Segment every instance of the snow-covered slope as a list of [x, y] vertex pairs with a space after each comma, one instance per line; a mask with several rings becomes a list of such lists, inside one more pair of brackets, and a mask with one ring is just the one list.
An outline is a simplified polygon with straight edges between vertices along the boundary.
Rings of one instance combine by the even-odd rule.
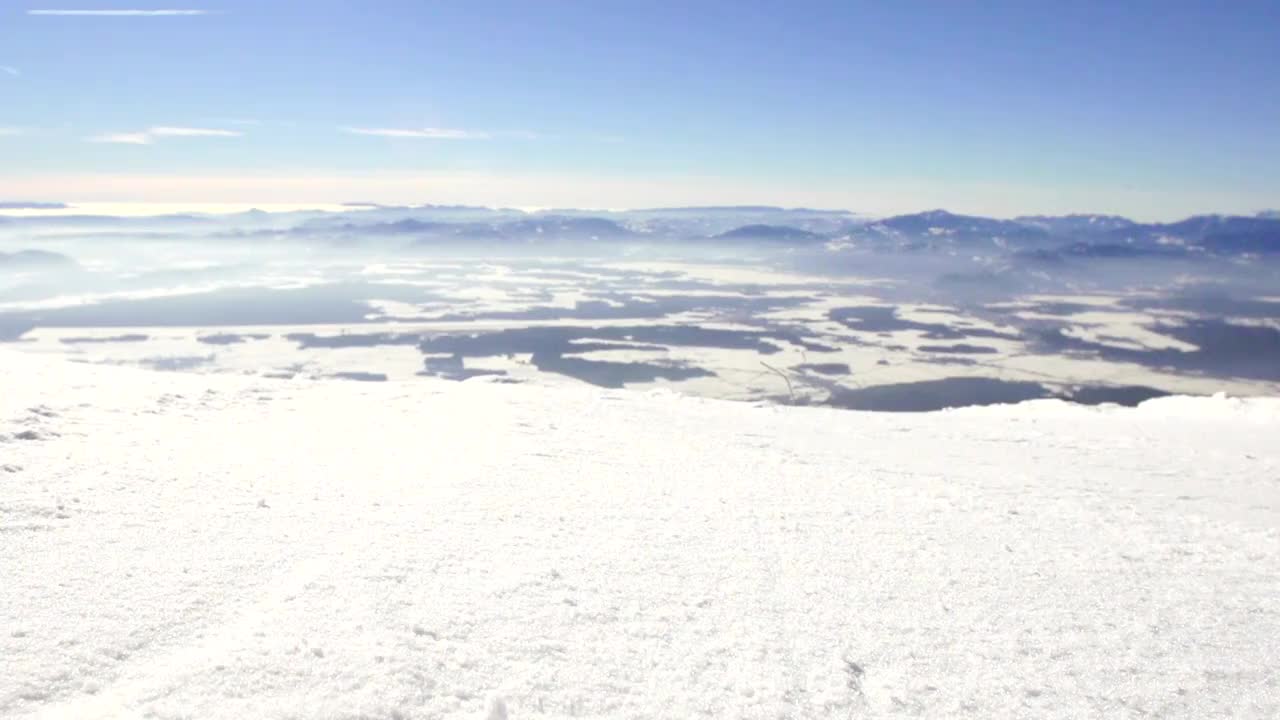
[[662, 395], [466, 382], [363, 383], [270, 381], [252, 377], [194, 376], [62, 363], [4, 352], [0, 370], [0, 716], [51, 718], [522, 718], [1119, 717], [1275, 717], [1280, 711], [1280, 401], [1172, 398], [1128, 410], [1072, 407], [1056, 402], [912, 415], [769, 407]]

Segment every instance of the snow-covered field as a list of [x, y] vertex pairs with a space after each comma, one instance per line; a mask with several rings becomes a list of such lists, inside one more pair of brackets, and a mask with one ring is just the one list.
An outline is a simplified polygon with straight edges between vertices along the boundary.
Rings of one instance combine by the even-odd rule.
[[1170, 717], [1277, 717], [1280, 703], [1280, 400], [1161, 399], [1130, 409], [1071, 407], [1054, 401], [916, 415], [762, 406], [664, 394], [467, 381], [359, 383], [157, 373], [0, 352], [0, 716], [52, 718], [523, 718]]

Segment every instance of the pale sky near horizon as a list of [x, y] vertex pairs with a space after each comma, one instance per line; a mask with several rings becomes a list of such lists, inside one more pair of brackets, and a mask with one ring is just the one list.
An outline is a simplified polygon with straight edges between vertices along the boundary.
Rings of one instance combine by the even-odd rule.
[[0, 9], [0, 200], [167, 203], [462, 203], [530, 207], [624, 207], [714, 204], [771, 204], [836, 208], [879, 214], [935, 208], [1002, 216], [1030, 213], [1105, 212], [1165, 220], [1203, 212], [1251, 213], [1280, 203], [1280, 4], [1273, 2], [828, 2], [426, 2], [406, 0], [264, 2], [235, 0], [184, 3], [8, 1]]

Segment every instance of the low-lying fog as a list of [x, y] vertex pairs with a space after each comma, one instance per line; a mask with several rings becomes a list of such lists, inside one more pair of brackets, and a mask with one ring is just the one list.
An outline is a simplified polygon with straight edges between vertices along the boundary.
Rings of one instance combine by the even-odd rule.
[[464, 208], [368, 208], [339, 212], [252, 213], [131, 218], [95, 216], [0, 217], [0, 344], [25, 351], [191, 372], [243, 372], [275, 377], [338, 377], [358, 381], [408, 380], [423, 376], [515, 382], [584, 382], [608, 387], [667, 388], [710, 397], [822, 404], [865, 409], [912, 410], [1049, 397], [1129, 404], [1165, 393], [1275, 394], [1280, 388], [1280, 261], [1253, 246], [1224, 250], [1209, 230], [1188, 239], [1163, 226], [1130, 226], [1088, 234], [1057, 218], [1021, 220], [1030, 234], [998, 221], [931, 213], [877, 222], [846, 213], [749, 208], [592, 213], [524, 213]]

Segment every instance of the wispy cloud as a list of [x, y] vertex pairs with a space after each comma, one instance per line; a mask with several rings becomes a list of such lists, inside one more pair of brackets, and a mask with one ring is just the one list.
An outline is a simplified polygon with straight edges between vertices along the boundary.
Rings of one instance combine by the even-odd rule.
[[0, 137], [9, 136], [16, 136], [24, 134], [23, 130], [21, 128], [7, 127], [0, 127]]
[[208, 14], [208, 10], [196, 9], [156, 9], [152, 10], [136, 9], [104, 9], [100, 10], [86, 9], [29, 9], [26, 14], [37, 16], [87, 16], [110, 17], [148, 17], [171, 16], [195, 16]]
[[21, 75], [20, 71], [16, 68], [11, 66], [0, 65], [0, 73], [5, 74], [16, 77]]
[[486, 132], [470, 130], [441, 128], [399, 129], [388, 128], [343, 128], [348, 132], [353, 134], [399, 138], [457, 140], [478, 139], [491, 139], [491, 134]]
[[140, 132], [136, 133], [111, 133], [94, 136], [85, 139], [90, 142], [119, 144], [148, 145], [152, 143], [152, 138], [147, 132]]
[[242, 132], [222, 129], [166, 126], [156, 126], [140, 132], [114, 133], [103, 134], [86, 138], [90, 142], [139, 145], [150, 145], [158, 138], [181, 137], [217, 137], [226, 138], [243, 136]]

